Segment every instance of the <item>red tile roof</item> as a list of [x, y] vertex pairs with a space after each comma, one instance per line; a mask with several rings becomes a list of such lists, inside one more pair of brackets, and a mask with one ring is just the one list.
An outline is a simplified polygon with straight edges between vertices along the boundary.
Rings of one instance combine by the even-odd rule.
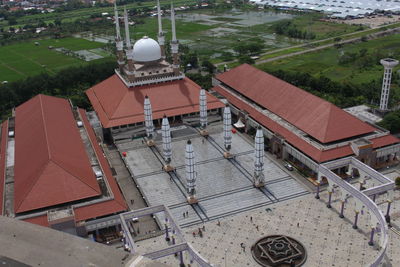
[[0, 215], [3, 215], [3, 198], [5, 182], [6, 174], [6, 163], [7, 151], [8, 127], [8, 121], [6, 121], [1, 124], [1, 130], [0, 151]]
[[322, 143], [327, 143], [375, 131], [374, 128], [330, 103], [305, 91], [247, 64], [243, 64], [227, 72], [217, 75], [216, 78], [243, 95], [284, 119]]
[[[290, 131], [279, 124], [240, 99], [230, 93], [230, 92], [219, 86], [212, 88], [212, 89], [224, 97], [232, 104], [238, 108], [249, 113], [249, 116], [268, 129], [275, 133], [277, 133], [284, 137], [287, 142], [304, 153], [315, 161], [320, 163], [344, 157], [355, 154], [354, 153], [350, 145], [345, 146], [322, 151], [312, 145]], [[374, 148], [380, 147], [400, 142], [399, 139], [391, 135], [387, 135], [379, 138], [371, 139]]]
[[43, 226], [48, 227], [50, 226], [48, 222], [47, 214], [39, 216], [29, 218], [22, 220], [24, 221], [39, 225]]
[[101, 167], [104, 172], [104, 175], [112, 191], [113, 196], [113, 200], [111, 200], [77, 208], [74, 210], [75, 216], [76, 221], [80, 221], [103, 216], [123, 211], [127, 211], [128, 207], [122, 194], [113, 176], [109, 165], [107, 160], [104, 155], [103, 151], [97, 142], [95, 134], [87, 118], [86, 114], [84, 110], [80, 109], [79, 112], [90, 140], [93, 148], [98, 159]]
[[353, 152], [349, 146], [348, 149], [334, 149], [326, 151], [321, 151], [279, 124], [240, 99], [233, 95], [228, 91], [221, 87], [217, 86], [212, 89], [221, 95], [225, 97], [230, 103], [242, 110], [248, 112], [250, 117], [251, 117], [259, 123], [273, 132], [279, 134], [284, 137], [286, 141], [313, 159], [317, 162], [321, 162], [342, 157], [353, 154]]
[[[125, 85], [117, 75], [114, 75], [109, 78], [89, 89], [86, 93], [104, 128], [108, 128], [116, 126], [140, 122], [144, 122], [144, 97], [147, 95], [150, 99], [153, 111], [153, 119], [160, 119], [165, 114], [169, 117], [178, 115], [191, 113], [199, 111], [199, 94], [200, 86], [188, 78], [181, 80], [130, 88]], [[217, 98], [207, 93], [207, 105], [208, 109], [212, 109], [219, 108], [224, 106]]]
[[[119, 212], [126, 211], [128, 207], [120, 190], [113, 176], [109, 165], [98, 143], [97, 143], [95, 134], [88, 120], [84, 110], [79, 109], [79, 114], [81, 118], [88, 135], [93, 148], [98, 159], [101, 167], [104, 172], [104, 176], [107, 180], [112, 192], [113, 199], [85, 206], [81, 206], [74, 209], [75, 221], [87, 220], [108, 215]], [[44, 226], [49, 226], [47, 219], [47, 215], [41, 215], [41, 216], [29, 218], [23, 220], [25, 221]]]
[[16, 110], [15, 132], [14, 203], [14, 211], [18, 213], [51, 206], [96, 196], [101, 194], [100, 188], [97, 182], [77, 127], [68, 100], [43, 95], [39, 95], [19, 106]]
[[369, 140], [373, 142], [373, 147], [374, 149], [377, 148], [393, 144], [398, 143], [400, 142], [400, 139], [392, 135], [388, 135], [384, 136], [376, 138]]

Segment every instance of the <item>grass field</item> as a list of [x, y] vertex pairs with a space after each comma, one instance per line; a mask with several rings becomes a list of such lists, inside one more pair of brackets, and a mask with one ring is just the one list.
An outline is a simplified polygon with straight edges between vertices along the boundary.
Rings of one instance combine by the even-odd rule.
[[63, 39], [56, 39], [38, 40], [39, 45], [35, 45], [35, 41], [24, 42], [17, 44], [0, 47], [0, 81], [13, 81], [44, 72], [54, 73], [60, 70], [60, 69], [74, 65], [86, 64], [85, 61], [69, 56], [63, 54], [47, 47], [52, 46], [55, 48], [62, 47], [75, 51], [86, 49], [94, 49], [103, 47], [105, 44], [88, 41], [84, 39], [72, 38], [65, 38]]
[[262, 69], [268, 71], [283, 70], [308, 73], [316, 77], [320, 76], [324, 76], [336, 81], [347, 81], [359, 84], [380, 78], [383, 73], [383, 67], [379, 64], [379, 60], [375, 59], [367, 68], [361, 68], [357, 66], [355, 62], [344, 64], [339, 64], [339, 58], [345, 53], [359, 53], [363, 49], [367, 49], [367, 55], [380, 54], [384, 57], [389, 56], [396, 58], [400, 57], [400, 35], [396, 34], [364, 42], [347, 45], [341, 48], [330, 48], [315, 52], [266, 63], [258, 66]]

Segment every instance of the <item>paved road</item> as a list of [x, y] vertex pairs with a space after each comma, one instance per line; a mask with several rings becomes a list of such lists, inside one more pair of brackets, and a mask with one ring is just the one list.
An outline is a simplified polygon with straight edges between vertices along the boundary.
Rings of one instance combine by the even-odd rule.
[[[261, 57], [267, 55], [294, 48], [298, 48], [316, 44], [335, 39], [336, 38], [343, 38], [347, 36], [370, 31], [372, 29], [366, 29], [366, 30], [355, 32], [349, 33], [334, 37], [329, 38], [301, 44], [284, 48], [277, 49], [275, 50], [269, 51], [260, 55]], [[261, 60], [256, 62], [256, 64], [260, 64], [277, 60], [288, 57], [306, 53], [333, 46], [337, 43], [331, 43], [326, 45], [321, 46], [309, 49], [288, 54], [268, 59]], [[356, 37], [358, 38], [353, 38], [342, 41], [338, 43], [343, 44], [350, 43], [361, 39], [361, 37]], [[400, 29], [400, 28], [390, 29], [385, 31], [372, 34], [368, 35], [369, 38], [374, 37], [378, 34], [381, 33]], [[224, 62], [214, 64], [216, 67], [227, 64], [236, 62], [237, 60], [232, 61]], [[384, 28], [390, 25], [384, 25], [379, 27], [375, 28], [376, 29]]]
[[[357, 37], [355, 38], [347, 39], [339, 42], [331, 43], [313, 48], [312, 48], [305, 50], [291, 53], [267, 59], [256, 61], [256, 65], [269, 62], [274, 61], [281, 59], [298, 55], [316, 51], [331, 47], [337, 44], [346, 44], [354, 42], [361, 40], [362, 37]], [[369, 39], [373, 39], [387, 33], [394, 33], [400, 29], [400, 28], [393, 28], [395, 29], [390, 29], [385, 31], [371, 34], [365, 36]]]

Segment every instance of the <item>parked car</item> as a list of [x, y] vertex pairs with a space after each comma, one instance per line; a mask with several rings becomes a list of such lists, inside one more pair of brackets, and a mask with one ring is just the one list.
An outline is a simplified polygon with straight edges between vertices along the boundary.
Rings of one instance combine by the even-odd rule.
[[284, 163], [284, 167], [290, 171], [293, 171], [294, 170], [293, 166], [288, 163]]

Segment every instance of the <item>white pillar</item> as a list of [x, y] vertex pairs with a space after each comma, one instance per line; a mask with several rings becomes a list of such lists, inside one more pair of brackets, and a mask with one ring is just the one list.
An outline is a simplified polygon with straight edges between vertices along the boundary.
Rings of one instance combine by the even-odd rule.
[[172, 34], [171, 47], [171, 51], [173, 59], [173, 67], [174, 73], [175, 75], [179, 75], [180, 72], [179, 67], [179, 60], [178, 55], [179, 47], [179, 43], [176, 37], [175, 17], [175, 14], [173, 5], [171, 2], [171, 20]]
[[195, 197], [195, 192], [196, 192], [195, 188], [196, 184], [195, 183], [197, 174], [195, 170], [195, 164], [194, 153], [192, 144], [190, 140], [188, 140], [186, 145], [185, 158], [186, 176], [187, 184], [186, 182], [187, 189], [188, 195], [189, 193], [188, 202], [191, 204], [197, 203], [197, 199]]
[[161, 50], [162, 57], [165, 58], [165, 53], [164, 49], [165, 41], [165, 37], [162, 28], [161, 10], [160, 6], [160, 2], [161, 1], [157, 0], [157, 4], [158, 22], [158, 42], [160, 46]]
[[166, 163], [165, 167], [164, 165], [164, 170], [167, 171], [172, 171], [173, 169], [170, 165], [172, 154], [171, 140], [170, 127], [168, 119], [165, 114], [162, 121], [161, 133], [162, 131], [162, 142], [164, 159]]
[[380, 102], [380, 110], [385, 111], [388, 109], [388, 105], [390, 89], [392, 73], [392, 69], [397, 65], [398, 65], [399, 61], [390, 58], [386, 58], [379, 61], [384, 67], [384, 75], [382, 85], [381, 97]]
[[120, 30], [119, 18], [116, 2], [114, 4], [115, 17], [116, 31], [115, 43], [116, 42], [117, 57], [117, 61], [119, 66], [119, 70], [122, 74], [123, 67], [125, 64], [124, 56], [123, 51], [123, 41], [121, 37]]
[[232, 140], [232, 134], [231, 117], [231, 113], [230, 109], [228, 105], [226, 105], [224, 109], [223, 119], [224, 135], [224, 146], [226, 150], [225, 154], [223, 155], [227, 158], [231, 156], [229, 152], [231, 148]]
[[263, 132], [260, 126], [258, 126], [255, 138], [255, 145], [254, 166], [254, 186], [258, 187], [262, 187], [265, 183], [265, 179], [263, 171], [264, 171], [263, 164], [264, 166], [264, 159], [263, 161], [264, 155], [264, 139]]
[[144, 108], [145, 124], [146, 134], [149, 140], [147, 142], [149, 146], [154, 145], [153, 139], [154, 131], [154, 127], [152, 113], [152, 109], [150, 101], [147, 95], [146, 94], [144, 101]]
[[200, 116], [200, 123], [202, 131], [202, 135], [205, 135], [205, 129], [207, 126], [207, 101], [206, 94], [204, 89], [201, 89], [200, 92], [199, 100]]

